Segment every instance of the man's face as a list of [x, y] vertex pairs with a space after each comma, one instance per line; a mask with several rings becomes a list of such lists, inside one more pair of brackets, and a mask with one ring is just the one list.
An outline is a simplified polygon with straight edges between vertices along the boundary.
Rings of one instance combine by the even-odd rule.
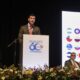
[[76, 57], [76, 54], [74, 53], [71, 54], [71, 58], [73, 61]]
[[36, 17], [34, 16], [30, 16], [28, 19], [28, 21], [30, 25], [34, 25]]

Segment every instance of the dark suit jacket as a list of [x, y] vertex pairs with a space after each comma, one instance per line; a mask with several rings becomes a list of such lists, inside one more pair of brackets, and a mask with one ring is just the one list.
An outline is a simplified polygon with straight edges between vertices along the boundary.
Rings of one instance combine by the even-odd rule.
[[[70, 59], [66, 61], [65, 62], [65, 68], [66, 66], [69, 70], [72, 69], [74, 70], [74, 67]], [[78, 65], [80, 69], [80, 64], [79, 63], [75, 61]]]
[[[19, 34], [18, 33], [19, 42], [22, 42], [23, 38], [23, 34], [29, 34], [28, 27], [27, 23], [26, 25], [20, 27]], [[34, 26], [33, 29], [33, 30], [32, 34], [35, 35], [36, 33], [36, 35], [40, 34], [40, 28], [38, 26]]]

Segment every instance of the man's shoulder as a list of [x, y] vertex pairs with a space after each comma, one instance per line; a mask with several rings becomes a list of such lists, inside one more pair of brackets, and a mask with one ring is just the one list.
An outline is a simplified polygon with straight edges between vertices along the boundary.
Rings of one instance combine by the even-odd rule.
[[20, 26], [21, 31], [22, 30], [29, 27], [28, 26], [27, 24], [25, 25]]
[[39, 29], [40, 29], [39, 26], [34, 26], [34, 28]]
[[27, 24], [20, 26], [24, 28], [27, 27], [29, 26]]
[[70, 62], [70, 58], [69, 60], [66, 60], [65, 63], [66, 63]]

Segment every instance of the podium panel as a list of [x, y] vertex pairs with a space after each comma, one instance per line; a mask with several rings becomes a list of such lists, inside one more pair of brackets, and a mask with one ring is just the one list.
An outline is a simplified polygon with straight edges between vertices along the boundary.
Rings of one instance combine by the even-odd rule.
[[23, 56], [22, 60], [23, 58], [22, 63], [22, 67], [25, 68], [34, 68], [34, 67], [38, 68], [39, 67], [44, 68], [44, 65], [48, 65], [49, 67], [49, 36], [47, 35], [30, 35], [24, 34], [23, 37], [23, 54], [22, 58]]

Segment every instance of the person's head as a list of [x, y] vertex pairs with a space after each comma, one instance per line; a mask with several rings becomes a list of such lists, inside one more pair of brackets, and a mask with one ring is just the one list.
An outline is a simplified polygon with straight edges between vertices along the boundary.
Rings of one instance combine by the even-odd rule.
[[30, 25], [34, 25], [36, 18], [37, 17], [33, 14], [30, 14], [28, 17], [28, 22]]
[[70, 56], [70, 57], [73, 61], [76, 57], [76, 53], [74, 52], [72, 52]]

